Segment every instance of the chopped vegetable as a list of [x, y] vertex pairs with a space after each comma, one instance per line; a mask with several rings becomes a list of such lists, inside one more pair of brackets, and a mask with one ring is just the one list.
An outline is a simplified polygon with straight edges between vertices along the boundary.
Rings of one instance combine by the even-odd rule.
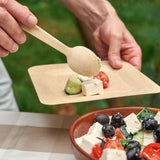
[[142, 130], [140, 131], [136, 134], [133, 136], [133, 140], [139, 141], [138, 142], [142, 145], [143, 145], [144, 135], [144, 131]]
[[124, 147], [126, 143], [127, 143], [131, 140], [125, 139], [121, 139], [123, 140], [120, 140], [122, 147]]
[[132, 139], [132, 135], [127, 132], [126, 127], [124, 124], [123, 126], [122, 126], [119, 128], [123, 134], [126, 138], [126, 139], [130, 139], [131, 140]]
[[104, 149], [109, 148], [121, 150], [125, 150], [124, 149], [121, 144], [119, 139], [115, 139], [115, 140], [108, 138], [106, 140], [106, 145], [105, 143]]
[[127, 136], [128, 141], [129, 140], [132, 140], [133, 136], [134, 135], [129, 134], [131, 135]]
[[141, 154], [140, 153], [140, 157], [144, 157], [148, 159], [146, 160], [160, 160], [160, 143], [152, 143], [150, 144], [145, 147], [144, 148]]
[[92, 153], [95, 158], [100, 158], [102, 154], [102, 148], [98, 145], [96, 144], [92, 149]]
[[122, 132], [119, 128], [117, 128], [115, 129], [115, 133], [116, 139], [122, 140], [120, 139], [126, 139], [126, 138]]
[[66, 93], [71, 95], [74, 94], [79, 94], [81, 92], [82, 88], [81, 82], [78, 78], [70, 77], [69, 78], [65, 86], [65, 89], [64, 89]]
[[105, 75], [107, 74], [102, 71], [101, 71], [98, 73], [99, 74], [93, 77], [95, 80], [95, 78], [101, 80], [103, 84], [103, 88], [107, 88], [109, 84], [109, 79], [107, 75]]
[[155, 115], [150, 109], [146, 108], [145, 108], [139, 113], [138, 113], [137, 117], [139, 121], [141, 121], [148, 118], [154, 118], [155, 116]]

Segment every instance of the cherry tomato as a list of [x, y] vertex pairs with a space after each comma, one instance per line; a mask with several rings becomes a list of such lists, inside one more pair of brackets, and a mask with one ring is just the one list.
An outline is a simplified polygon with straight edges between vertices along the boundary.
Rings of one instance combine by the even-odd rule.
[[100, 158], [102, 154], [102, 150], [100, 146], [98, 144], [94, 145], [94, 147], [92, 148], [92, 152], [91, 155], [96, 158]]
[[92, 78], [96, 78], [102, 81], [103, 85], [103, 88], [107, 88], [109, 84], [109, 79], [107, 75], [105, 75], [107, 74], [102, 71], [101, 71], [97, 74], [99, 75], [97, 75]]
[[125, 137], [119, 128], [117, 128], [115, 129], [115, 133], [116, 139], [122, 140], [120, 139], [127, 139]]
[[160, 143], [152, 143], [148, 145], [142, 150], [142, 151], [140, 155], [140, 157], [143, 157], [147, 159], [148, 160], [160, 160]]
[[121, 144], [119, 139], [115, 139], [115, 140], [107, 138], [106, 141], [106, 145], [105, 143], [104, 149], [107, 148], [117, 149], [120, 150], [124, 150], [124, 149]]

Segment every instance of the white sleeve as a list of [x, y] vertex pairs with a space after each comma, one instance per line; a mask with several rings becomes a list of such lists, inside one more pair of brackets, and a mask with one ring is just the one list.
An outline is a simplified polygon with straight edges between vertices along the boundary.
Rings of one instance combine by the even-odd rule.
[[0, 57], [0, 110], [13, 111], [19, 111], [16, 101], [14, 97], [13, 91], [12, 88], [12, 83], [11, 78], [10, 78], [8, 73]]

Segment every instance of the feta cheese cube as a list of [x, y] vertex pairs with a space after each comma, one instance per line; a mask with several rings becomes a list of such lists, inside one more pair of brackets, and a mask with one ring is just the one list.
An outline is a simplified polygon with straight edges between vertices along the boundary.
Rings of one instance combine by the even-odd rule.
[[100, 160], [127, 160], [127, 157], [125, 151], [121, 150], [113, 149], [106, 148], [108, 149], [104, 149], [101, 157]]
[[155, 141], [154, 137], [153, 136], [153, 131], [148, 132], [150, 131], [145, 131], [144, 134], [143, 145], [146, 146], [151, 143], [154, 143]]
[[[76, 143], [82, 148], [84, 148], [82, 149], [88, 153], [91, 153], [92, 152], [92, 148], [95, 144], [100, 143], [101, 143], [101, 140], [100, 140], [95, 137], [103, 138], [104, 136], [102, 130], [102, 125], [98, 122], [95, 123], [89, 128], [88, 133], [80, 137], [76, 138], [75, 139]], [[89, 147], [88, 149], [86, 148]]]
[[82, 83], [82, 91], [83, 95], [90, 96], [90, 95], [103, 94], [104, 93], [102, 81], [98, 79], [91, 79], [93, 80], [86, 81]]
[[102, 131], [102, 127], [104, 127], [98, 122], [97, 122], [93, 124], [89, 129], [87, 134], [90, 135], [94, 136], [95, 137], [103, 138], [104, 136]]
[[93, 148], [95, 144], [100, 144], [101, 142], [102, 141], [97, 138], [91, 135], [87, 135], [83, 137], [81, 143], [80, 142], [80, 147], [86, 152], [89, 154], [92, 153], [92, 148]]
[[160, 123], [160, 111], [159, 111], [154, 118], [155, 118], [156, 121], [157, 119], [159, 125]]
[[80, 79], [82, 82], [86, 81], [94, 79], [92, 78], [94, 77], [90, 77], [79, 75], [77, 76], [79, 80]]
[[137, 115], [134, 113], [132, 113], [125, 118], [124, 119], [124, 120], [126, 124], [126, 129], [128, 133], [130, 133], [134, 134], [138, 132], [138, 131], [142, 129], [142, 128], [141, 124], [137, 118]]
[[76, 142], [80, 147], [82, 142], [83, 137], [87, 136], [86, 135], [86, 134], [80, 137], [76, 138], [75, 139]]

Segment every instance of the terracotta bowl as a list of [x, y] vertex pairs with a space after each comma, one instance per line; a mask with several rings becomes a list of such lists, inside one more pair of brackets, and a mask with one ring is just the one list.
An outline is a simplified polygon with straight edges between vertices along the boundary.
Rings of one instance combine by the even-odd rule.
[[[90, 126], [92, 125], [93, 121], [98, 114], [104, 113], [108, 115], [112, 115], [118, 112], [120, 113], [125, 117], [131, 113], [133, 113], [138, 114], [144, 107], [133, 106], [131, 107], [116, 107], [104, 109], [94, 111], [86, 114], [78, 118], [72, 125], [70, 129], [70, 137], [71, 139], [73, 152], [77, 160], [93, 160], [93, 158], [79, 147], [76, 143], [75, 140], [75, 138], [79, 137], [87, 133]], [[155, 113], [157, 113], [160, 109], [156, 108], [152, 108], [148, 107], [149, 108]]]

